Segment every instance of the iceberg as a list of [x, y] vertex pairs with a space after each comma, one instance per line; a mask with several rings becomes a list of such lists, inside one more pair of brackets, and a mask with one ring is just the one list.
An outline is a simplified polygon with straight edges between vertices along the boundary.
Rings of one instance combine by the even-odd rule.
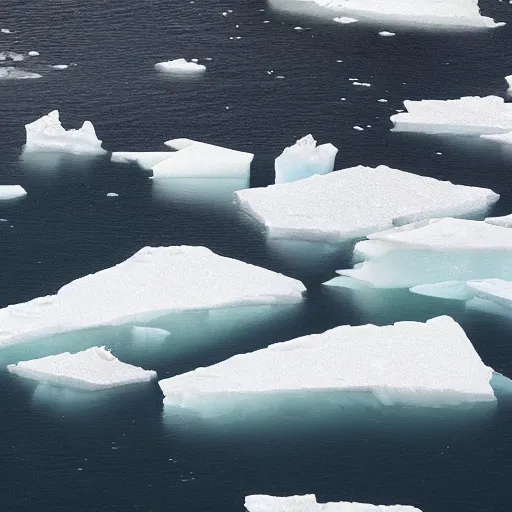
[[308, 495], [281, 497], [266, 495], [250, 495], [245, 497], [245, 507], [248, 512], [420, 512], [422, 511], [412, 506], [394, 505], [389, 506], [352, 502], [331, 502], [323, 504], [317, 502], [315, 494]]
[[206, 71], [206, 66], [202, 65], [195, 62], [189, 62], [183, 58], [158, 63], [154, 66], [156, 71], [165, 73], [182, 74], [194, 74], [201, 73]]
[[305, 5], [310, 9], [311, 1], [320, 7], [328, 9], [328, 12], [341, 12], [348, 16], [353, 16], [370, 21], [392, 21], [398, 24], [453, 28], [472, 29], [496, 28], [506, 23], [495, 22], [492, 18], [481, 15], [477, 0], [423, 0], [369, 0], [297, 0], [293, 2], [282, 0], [271, 0], [277, 9], [288, 6], [297, 10], [305, 11], [306, 7], [301, 9], [298, 5]]
[[271, 345], [267, 348], [236, 356], [208, 367], [201, 367], [187, 373], [158, 381], [164, 396], [164, 405], [200, 412], [202, 408], [221, 407], [225, 402], [238, 404], [242, 409], [251, 405], [251, 401], [279, 396], [286, 400], [309, 395], [321, 398], [322, 393], [348, 394], [353, 393], [364, 393], [371, 396], [381, 405], [399, 405], [434, 406], [492, 402], [496, 399], [490, 383], [494, 371], [484, 364], [462, 329], [450, 316], [440, 316], [425, 322], [400, 322], [382, 327], [373, 325], [336, 327], [321, 334], [315, 334]]
[[295, 182], [237, 191], [235, 195], [240, 207], [266, 226], [270, 237], [275, 237], [313, 240], [333, 243], [357, 239], [372, 233], [417, 220], [445, 216], [463, 217], [484, 211], [499, 199], [499, 195], [488, 189], [457, 185], [383, 166], [375, 168], [359, 166], [334, 172], [321, 176], [317, 175]]
[[157, 378], [156, 372], [147, 370], [121, 362], [109, 351], [102, 347], [93, 347], [87, 350], [73, 354], [67, 352], [55, 355], [27, 361], [21, 361], [16, 364], [7, 365], [8, 371], [21, 377], [52, 384], [56, 384], [73, 388], [92, 391], [118, 387], [131, 384], [147, 382]]
[[504, 99], [498, 96], [474, 97], [469, 96], [453, 100], [422, 100], [418, 101], [404, 100], [404, 106], [407, 111], [396, 114], [390, 118], [394, 125], [393, 131], [411, 131], [435, 134], [453, 134], [472, 135], [493, 134], [507, 132], [512, 130], [512, 103], [505, 103]]
[[41, 118], [29, 124], [25, 125], [26, 133], [26, 143], [24, 147], [24, 152], [50, 152], [80, 154], [91, 155], [100, 155], [106, 153], [96, 135], [95, 129], [90, 121], [85, 121], [80, 129], [76, 129], [65, 130], [60, 123], [58, 110], [54, 110]]
[[316, 174], [326, 174], [333, 171], [335, 159], [338, 149], [330, 143], [321, 145], [316, 147], [317, 142], [310, 134], [298, 140], [293, 145], [284, 149], [282, 153], [275, 161], [275, 184], [300, 180]]
[[166, 178], [246, 178], [250, 172], [250, 168], [254, 154], [229, 149], [214, 145], [182, 138], [168, 141], [164, 144], [175, 151], [151, 152], [112, 152], [111, 161], [119, 163], [134, 163], [143, 169], [153, 171], [153, 179]]
[[40, 74], [26, 71], [13, 67], [2, 67], [0, 70], [0, 80], [17, 79], [15, 80], [24, 79], [33, 79], [43, 77]]
[[24, 188], [19, 185], [0, 185], [0, 200], [8, 200], [15, 199], [23, 197], [27, 195], [27, 193]]
[[489, 217], [485, 218], [485, 222], [489, 223], [490, 224], [508, 228], [512, 228], [512, 214], [509, 214], [509, 215], [497, 217]]
[[414, 223], [386, 231], [368, 235], [368, 239], [357, 243], [354, 250], [354, 258], [359, 262], [353, 269], [337, 271], [339, 274], [367, 282], [378, 288], [406, 288], [450, 281], [465, 281], [490, 278], [512, 279], [512, 230], [482, 221], [467, 220], [451, 218], [441, 218]]
[[27, 302], [0, 309], [0, 348], [10, 346], [35, 338], [100, 326], [117, 326], [132, 323], [145, 323], [170, 313], [221, 308], [300, 303], [305, 288], [299, 281], [271, 271], [233, 259], [217, 255], [205, 247], [173, 246], [156, 248], [145, 247], [123, 262], [115, 266], [75, 280], [61, 288], [55, 295], [37, 298]]

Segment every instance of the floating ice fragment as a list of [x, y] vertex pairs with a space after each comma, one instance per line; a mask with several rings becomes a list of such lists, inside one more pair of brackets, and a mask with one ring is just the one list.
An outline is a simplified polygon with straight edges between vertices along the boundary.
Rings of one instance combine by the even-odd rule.
[[29, 51], [28, 54], [30, 56], [38, 56], [41, 54], [37, 51]]
[[293, 30], [303, 30], [303, 28], [299, 26], [297, 26], [293, 28], [295, 29]]
[[0, 185], [0, 200], [9, 200], [18, 198], [23, 197], [27, 195], [27, 193], [23, 187], [19, 185]]
[[99, 326], [118, 325], [144, 322], [172, 313], [244, 306], [292, 304], [301, 302], [305, 288], [299, 281], [271, 271], [236, 260], [220, 256], [204, 247], [175, 246], [154, 248], [145, 247], [120, 264], [73, 281], [60, 289], [56, 295], [37, 298], [25, 303], [9, 306], [0, 310], [0, 347], [20, 343], [34, 338]]
[[266, 226], [271, 237], [292, 238], [338, 242], [360, 238], [372, 233], [417, 220], [450, 215], [460, 217], [469, 216], [484, 211], [499, 199], [499, 195], [488, 189], [458, 185], [382, 166], [375, 168], [358, 166], [320, 176], [315, 176], [292, 183], [278, 184], [266, 187], [241, 190], [235, 193], [241, 207]]
[[341, 24], [348, 24], [353, 23], [358, 21], [357, 19], [349, 17], [337, 17], [333, 18], [333, 22], [334, 21]]
[[378, 99], [377, 101], [383, 103], [387, 103], [388, 101], [387, 99], [381, 98], [382, 99]]
[[286, 396], [328, 393], [366, 392], [373, 394], [375, 401], [383, 405], [403, 404], [421, 406], [459, 405], [465, 403], [492, 402], [496, 400], [490, 382], [494, 371], [484, 364], [460, 326], [451, 317], [441, 316], [425, 322], [401, 322], [381, 327], [373, 325], [336, 327], [321, 334], [314, 334], [271, 345], [267, 348], [236, 356], [208, 367], [202, 367], [184, 374], [158, 381], [164, 395], [164, 405], [200, 411], [202, 407], [229, 402], [238, 403], [241, 408], [249, 406], [252, 399], [264, 396]]
[[356, 81], [354, 81], [353, 80], [352, 85], [360, 86], [369, 87], [372, 85], [369, 83], [360, 82]]
[[1, 28], [3, 29], [0, 29], [0, 32], [3, 33], [8, 34], [12, 33], [11, 30], [5, 28]]
[[13, 80], [28, 79], [32, 79], [41, 78], [42, 75], [26, 71], [13, 67], [0, 67], [0, 80]]
[[324, 504], [317, 503], [315, 495], [311, 495], [280, 497], [265, 495], [250, 495], [245, 497], [245, 507], [248, 512], [421, 512], [421, 510], [411, 506], [393, 505], [389, 506], [379, 505], [375, 505], [352, 502], [332, 502]]
[[8, 365], [8, 370], [17, 375], [26, 378], [69, 387], [93, 391], [102, 389], [113, 388], [136, 383], [148, 382], [157, 378], [156, 372], [147, 370], [121, 362], [110, 352], [103, 347], [94, 347], [87, 350], [73, 354], [67, 352], [55, 355]]
[[119, 194], [112, 192], [110, 192], [106, 194], [108, 198], [109, 197], [118, 197], [119, 195]]
[[174, 60], [162, 62], [155, 64], [155, 70], [159, 72], [177, 74], [192, 74], [201, 73], [206, 71], [206, 66], [199, 64], [195, 62], [187, 62], [184, 58], [180, 58]]
[[356, 125], [352, 127], [354, 128], [353, 129], [357, 131], [362, 131], [365, 129], [360, 126]]
[[65, 130], [60, 123], [58, 110], [54, 110], [41, 118], [31, 123], [25, 125], [26, 133], [26, 143], [24, 147], [24, 152], [54, 152], [80, 154], [97, 155], [103, 154], [107, 152], [101, 147], [101, 141], [97, 138], [95, 130], [90, 121], [85, 121], [80, 129], [75, 129]]
[[379, 34], [380, 36], [387, 37], [391, 37], [396, 35], [396, 33], [387, 31], [380, 31]]
[[63, 64], [60, 64], [56, 65], [52, 65], [52, 68], [56, 70], [63, 70], [68, 69], [69, 65]]
[[7, 52], [1, 52], [0, 55], [0, 61], [10, 60], [14, 62], [20, 62], [24, 60], [24, 56], [21, 54], [14, 52], [9, 51]]
[[330, 143], [321, 145], [316, 147], [317, 142], [310, 134], [298, 140], [293, 145], [284, 149], [282, 153], [275, 161], [275, 184], [300, 180], [311, 176], [315, 174], [326, 174], [332, 172], [334, 168], [334, 162], [338, 149]]
[[512, 130], [512, 103], [505, 103], [503, 98], [495, 96], [485, 97], [464, 97], [454, 100], [427, 100], [415, 101], [405, 100], [404, 105], [407, 112], [391, 116], [395, 131], [416, 131], [429, 133], [482, 134], [489, 134], [506, 132]]

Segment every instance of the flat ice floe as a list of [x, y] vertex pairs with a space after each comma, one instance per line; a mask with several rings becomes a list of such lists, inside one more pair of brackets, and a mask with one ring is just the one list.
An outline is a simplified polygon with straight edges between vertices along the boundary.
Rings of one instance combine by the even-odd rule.
[[316, 174], [326, 174], [333, 171], [335, 159], [338, 149], [330, 143], [321, 145], [317, 147], [317, 142], [310, 134], [298, 140], [295, 144], [284, 149], [282, 153], [275, 161], [275, 184], [300, 180]]
[[37, 73], [30, 72], [13, 67], [2, 67], [0, 70], [0, 80], [14, 80], [33, 79], [40, 78], [43, 76]]
[[0, 185], [0, 200], [9, 200], [23, 197], [27, 195], [27, 193], [23, 187], [19, 185]]
[[495, 401], [495, 396], [490, 384], [493, 370], [484, 364], [460, 326], [451, 317], [443, 316], [423, 322], [398, 322], [393, 325], [381, 327], [373, 325], [336, 327], [321, 334], [315, 334], [271, 345], [267, 348], [250, 353], [238, 355], [211, 366], [159, 381], [164, 397], [164, 405], [200, 411], [202, 407], [212, 407], [216, 403], [241, 401], [241, 407], [250, 406], [250, 401], [266, 395], [270, 398], [277, 395], [363, 392], [372, 394], [382, 405], [407, 404], [422, 406], [457, 405], [464, 403]]
[[183, 58], [158, 63], [154, 66], [156, 71], [164, 73], [181, 74], [194, 74], [201, 73], [206, 71], [206, 66], [199, 64], [195, 62], [189, 62]]
[[121, 163], [134, 163], [147, 170], [153, 170], [153, 179], [166, 178], [246, 178], [250, 173], [250, 167], [255, 155], [189, 139], [173, 139], [164, 143], [175, 151], [161, 152], [112, 152], [111, 161]]
[[305, 288], [299, 281], [260, 267], [218, 255], [204, 247], [175, 246], [175, 247], [143, 248], [125, 261], [115, 266], [75, 280], [61, 288], [56, 295], [37, 298], [28, 302], [9, 306], [0, 310], [0, 348], [23, 342], [34, 338], [93, 327], [145, 322], [172, 313], [244, 306], [272, 305], [301, 302]]
[[363, 261], [350, 270], [338, 270], [339, 274], [360, 280], [379, 288], [406, 288], [450, 281], [465, 281], [490, 278], [512, 279], [512, 230], [485, 222], [450, 218], [445, 218], [419, 222], [386, 231], [368, 235], [368, 240], [357, 243], [354, 250], [354, 255], [357, 261]]
[[493, 134], [507, 132], [512, 130], [512, 103], [505, 103], [503, 98], [496, 96], [476, 97], [464, 97], [453, 100], [422, 100], [418, 101], [404, 100], [404, 106], [407, 111], [393, 115], [390, 119], [395, 124], [393, 131], [412, 131], [428, 133], [436, 133], [472, 135]]
[[485, 222], [491, 224], [508, 228], [512, 228], [512, 214], [509, 214], [509, 215], [497, 217], [489, 217], [485, 218]]
[[54, 110], [41, 118], [31, 123], [25, 125], [26, 133], [26, 143], [24, 147], [24, 152], [47, 152], [66, 153], [90, 155], [100, 155], [107, 152], [101, 147], [101, 141], [97, 138], [95, 130], [90, 121], [85, 121], [80, 129], [74, 129], [66, 130], [61, 124], [58, 111]]
[[93, 347], [87, 350], [74, 354], [67, 352], [60, 354], [12, 364], [7, 367], [10, 372], [22, 377], [47, 383], [92, 391], [151, 381], [157, 378], [156, 372], [147, 370], [121, 362], [110, 352], [103, 347]]
[[[393, 21], [399, 24], [439, 27], [482, 28], [494, 28], [504, 25], [504, 23], [497, 23], [492, 18], [481, 15], [477, 0], [416, 0], [412, 1], [408, 0], [311, 0], [318, 5], [331, 11], [339, 11], [348, 16], [352, 16], [371, 21]], [[272, 4], [278, 8], [283, 4], [291, 5], [291, 1], [285, 2], [281, 0], [272, 0]], [[311, 2], [303, 0], [296, 0], [295, 4], [303, 4]], [[301, 10], [298, 5], [295, 10]]]
[[331, 502], [323, 504], [317, 502], [315, 494], [308, 495], [281, 497], [266, 495], [250, 495], [245, 497], [245, 507], [248, 512], [420, 512], [422, 511], [412, 506], [394, 505], [390, 506], [351, 502]]
[[462, 217], [484, 211], [498, 200], [499, 195], [488, 189], [458, 185], [382, 166], [375, 168], [359, 166], [334, 172], [322, 176], [316, 175], [300, 181], [238, 191], [235, 194], [241, 207], [268, 228], [269, 236], [275, 237], [337, 242], [361, 238], [372, 233], [417, 220], [448, 215]]

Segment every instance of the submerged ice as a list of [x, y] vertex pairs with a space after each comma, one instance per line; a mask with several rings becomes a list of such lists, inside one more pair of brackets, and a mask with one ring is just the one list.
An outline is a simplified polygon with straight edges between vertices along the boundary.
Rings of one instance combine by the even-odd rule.
[[204, 247], [177, 246], [173, 247], [144, 248], [118, 265], [78, 279], [62, 287], [55, 295], [37, 298], [28, 302], [9, 306], [0, 310], [0, 347], [5, 347], [38, 337], [98, 326], [145, 322], [172, 313], [195, 310], [295, 303], [301, 302], [305, 287], [298, 281], [275, 272], [216, 254]]
[[32, 360], [19, 362], [7, 366], [10, 372], [22, 377], [46, 383], [93, 391], [102, 389], [113, 388], [131, 384], [146, 382], [157, 378], [156, 372], [143, 369], [120, 361], [110, 352], [103, 347], [93, 347], [87, 350], [74, 354], [68, 352]]
[[310, 134], [298, 140], [293, 145], [284, 149], [282, 153], [275, 161], [275, 184], [290, 182], [300, 180], [316, 174], [326, 174], [333, 171], [335, 159], [338, 149], [330, 143], [321, 145], [317, 147], [317, 142]]
[[241, 407], [250, 406], [250, 400], [265, 396], [332, 392], [336, 393], [363, 392], [371, 393], [377, 401], [384, 405], [399, 403], [425, 406], [454, 405], [469, 402], [486, 402], [496, 400], [490, 382], [493, 371], [483, 363], [462, 329], [451, 317], [442, 316], [423, 322], [398, 322], [393, 325], [381, 327], [373, 325], [337, 327], [321, 334], [315, 334], [271, 345], [267, 348], [236, 356], [208, 367], [202, 367], [187, 373], [159, 381], [164, 397], [164, 405], [200, 411], [202, 407], [211, 407], [216, 403], [241, 401]]
[[245, 507], [248, 512], [420, 512], [422, 511], [412, 506], [394, 505], [387, 506], [353, 502], [340, 502], [318, 503], [315, 494], [281, 497], [266, 495], [250, 495], [245, 497]]
[[256, 219], [265, 225], [271, 237], [292, 238], [336, 242], [360, 238], [372, 233], [417, 220], [448, 215], [462, 217], [484, 211], [498, 200], [499, 195], [488, 189], [458, 185], [382, 166], [375, 168], [358, 166], [321, 176], [317, 175], [295, 182], [242, 190], [235, 193], [240, 206]]
[[61, 124], [58, 111], [54, 110], [41, 118], [31, 123], [25, 125], [26, 133], [26, 143], [24, 147], [24, 152], [53, 152], [92, 155], [100, 155], [107, 152], [101, 147], [101, 141], [97, 138], [95, 130], [90, 121], [85, 121], [80, 129], [74, 129], [66, 130]]

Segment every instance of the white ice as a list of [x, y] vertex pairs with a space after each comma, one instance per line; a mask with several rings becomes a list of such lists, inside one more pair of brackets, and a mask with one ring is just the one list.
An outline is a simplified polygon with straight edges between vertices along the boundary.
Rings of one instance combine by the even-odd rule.
[[407, 111], [393, 115], [390, 119], [395, 124], [393, 131], [415, 131], [429, 133], [472, 134], [472, 135], [493, 134], [507, 132], [512, 130], [512, 103], [505, 103], [503, 98], [496, 96], [476, 97], [464, 97], [453, 100], [423, 100], [417, 101], [405, 100], [404, 105]]
[[121, 362], [110, 352], [103, 347], [93, 347], [87, 350], [73, 354], [66, 352], [60, 354], [12, 364], [7, 367], [10, 372], [22, 377], [46, 383], [93, 391], [103, 389], [114, 388], [130, 384], [148, 382], [157, 378], [156, 372], [147, 370]]
[[20, 62], [24, 60], [24, 58], [23, 54], [16, 53], [16, 52], [9, 51], [7, 52], [1, 52], [0, 55], [0, 61], [10, 60], [14, 62]]
[[170, 332], [164, 329], [151, 327], [133, 326], [131, 329], [132, 338], [138, 342], [149, 342], [154, 343], [161, 342], [167, 339], [171, 334]]
[[[483, 28], [494, 28], [504, 25], [504, 23], [496, 23], [492, 18], [481, 15], [477, 0], [383, 0], [311, 0], [321, 7], [326, 8], [330, 11], [339, 11], [348, 16], [354, 16], [371, 21], [393, 21], [400, 24], [430, 26], [436, 27]], [[278, 7], [282, 4], [291, 3], [280, 0], [272, 0], [273, 4]], [[296, 4], [309, 4], [310, 0], [296, 0]]]
[[113, 152], [111, 156], [111, 161], [117, 163], [133, 163], [146, 170], [151, 170], [153, 166], [173, 156], [173, 152], [165, 151], [159, 152]]
[[201, 73], [206, 70], [206, 66], [199, 64], [195, 62], [187, 62], [185, 58], [181, 58], [173, 60], [162, 62], [155, 64], [155, 70], [159, 72], [177, 74], [192, 74]]
[[354, 250], [354, 255], [357, 261], [363, 261], [350, 270], [339, 270], [339, 274], [361, 280], [380, 288], [406, 288], [449, 281], [463, 281], [490, 278], [512, 279], [512, 230], [480, 221], [446, 218], [415, 223], [386, 231], [368, 235], [368, 240], [357, 243]]
[[64, 70], [68, 68], [69, 66], [70, 65], [62, 64], [58, 64], [56, 65], [52, 65], [52, 68], [58, 70]]
[[322, 176], [318, 175], [292, 183], [272, 185], [267, 187], [242, 190], [235, 193], [240, 206], [267, 228], [270, 237], [292, 238], [336, 242], [360, 238], [372, 233], [417, 220], [448, 215], [462, 217], [483, 211], [498, 200], [499, 195], [488, 189], [458, 185], [382, 166], [375, 168], [359, 166], [334, 172]]
[[37, 298], [28, 302], [9, 306], [0, 310], [0, 347], [17, 344], [34, 338], [93, 327], [145, 322], [168, 314], [194, 310], [209, 310], [220, 308], [296, 303], [301, 302], [305, 287], [298, 281], [275, 272], [216, 254], [204, 247], [175, 246], [171, 247], [145, 247], [120, 264], [75, 280], [61, 288], [56, 295]]
[[394, 505], [389, 506], [352, 502], [338, 502], [318, 503], [314, 494], [309, 495], [300, 495], [281, 497], [266, 495], [250, 495], [245, 497], [245, 507], [248, 512], [420, 512], [422, 511], [412, 506]]
[[24, 149], [25, 152], [50, 152], [95, 155], [107, 153], [101, 146], [101, 141], [97, 138], [95, 130], [90, 121], [85, 121], [80, 129], [73, 129], [67, 130], [63, 128], [59, 119], [59, 110], [55, 110], [30, 124], [25, 125], [26, 133], [26, 143]]
[[512, 214], [509, 214], [509, 215], [497, 217], [489, 217], [485, 218], [485, 222], [491, 224], [508, 228], [512, 228]]
[[396, 33], [387, 31], [383, 31], [379, 32], [379, 35], [385, 37], [391, 37], [396, 35]]
[[354, 18], [346, 17], [337, 17], [333, 18], [333, 22], [334, 21], [341, 24], [349, 24], [357, 22], [358, 20]]
[[488, 134], [480, 135], [480, 138], [497, 142], [504, 144], [512, 144], [512, 131], [509, 131], [505, 133]]
[[0, 70], [0, 80], [8, 80], [13, 79], [17, 80], [22, 79], [33, 79], [43, 77], [40, 74], [26, 71], [13, 67], [2, 67]]
[[300, 180], [316, 174], [326, 174], [333, 171], [335, 159], [338, 149], [333, 145], [329, 143], [316, 146], [317, 142], [310, 134], [298, 140], [295, 144], [284, 149], [282, 153], [275, 161], [275, 183], [285, 183]]
[[490, 382], [494, 371], [484, 364], [460, 326], [451, 317], [441, 316], [425, 322], [398, 322], [393, 325], [381, 327], [373, 325], [336, 327], [321, 334], [315, 334], [271, 345], [267, 348], [236, 356], [208, 367], [201, 367], [187, 373], [159, 381], [164, 397], [164, 405], [199, 411], [205, 406], [210, 407], [217, 402], [241, 400], [241, 406], [263, 396], [286, 396], [327, 393], [369, 393], [382, 405], [402, 404], [424, 406], [458, 405], [463, 403], [496, 401]]
[[23, 197], [27, 195], [26, 190], [22, 186], [18, 185], [0, 185], [0, 200], [9, 200]]
[[28, 54], [30, 56], [38, 56], [41, 54], [37, 51], [29, 51]]

